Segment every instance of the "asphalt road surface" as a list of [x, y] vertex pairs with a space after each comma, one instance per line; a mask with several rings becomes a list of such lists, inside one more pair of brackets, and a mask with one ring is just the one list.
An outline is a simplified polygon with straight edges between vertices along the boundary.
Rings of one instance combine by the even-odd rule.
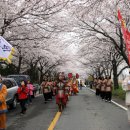
[[[103, 101], [98, 97], [96, 97], [94, 93], [89, 90], [85, 89], [84, 89], [76, 96], [72, 96], [61, 116], [54, 130], [130, 130], [130, 124], [128, 124], [126, 111], [118, 107], [111, 103], [108, 103]], [[51, 101], [47, 104], [44, 104], [43, 97], [44, 96], [39, 96], [33, 100], [33, 104], [28, 107], [28, 110], [26, 115], [22, 116], [21, 117], [19, 113], [20, 111], [19, 105], [16, 110], [14, 110], [10, 111], [7, 115], [8, 119], [7, 124], [7, 130], [47, 130], [49, 125], [54, 117], [57, 111], [58, 111], [57, 106], [55, 103], [55, 100]]]
[[46, 104], [44, 104], [43, 96], [42, 95], [38, 97], [37, 97], [33, 100], [33, 104], [29, 106], [27, 111], [26, 115], [22, 116], [20, 115], [20, 111], [19, 104], [16, 110], [9, 111], [9, 113], [7, 115], [7, 120], [8, 118], [7, 125], [7, 130], [47, 130], [49, 125], [54, 117], [58, 109], [55, 103], [54, 99], [48, 103]]
[[94, 93], [93, 93], [89, 90], [82, 90], [78, 96], [73, 96], [70, 101], [67, 107], [62, 114], [55, 128], [55, 130], [130, 130], [130, 124], [128, 124], [126, 111], [125, 111], [111, 103], [107, 103], [107, 102], [101, 100], [99, 97], [97, 98]]

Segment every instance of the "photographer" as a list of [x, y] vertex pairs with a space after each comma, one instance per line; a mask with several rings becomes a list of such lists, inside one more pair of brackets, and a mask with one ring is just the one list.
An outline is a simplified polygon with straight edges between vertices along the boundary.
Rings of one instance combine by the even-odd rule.
[[25, 81], [23, 81], [22, 80], [21, 85], [18, 89], [17, 91], [20, 103], [21, 109], [21, 114], [25, 114], [27, 109], [26, 107], [26, 103], [28, 98], [28, 93], [27, 82]]

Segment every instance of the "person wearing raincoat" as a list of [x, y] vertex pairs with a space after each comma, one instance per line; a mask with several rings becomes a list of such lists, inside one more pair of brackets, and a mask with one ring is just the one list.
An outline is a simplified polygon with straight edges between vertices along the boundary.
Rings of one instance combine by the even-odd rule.
[[73, 87], [73, 92], [75, 95], [79, 92], [78, 85], [78, 81], [75, 76], [73, 79], [72, 89]]
[[7, 107], [6, 102], [7, 90], [6, 86], [2, 84], [2, 77], [0, 77], [0, 130], [5, 130], [6, 126], [6, 119]]

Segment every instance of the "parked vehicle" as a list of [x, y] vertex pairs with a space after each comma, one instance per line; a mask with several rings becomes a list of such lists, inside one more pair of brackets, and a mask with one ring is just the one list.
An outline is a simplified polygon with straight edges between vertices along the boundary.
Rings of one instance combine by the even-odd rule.
[[[26, 81], [30, 81], [30, 76], [28, 75], [9, 75], [6, 77], [11, 78], [13, 78], [17, 83], [19, 87], [21, 85], [21, 81], [24, 81], [22, 80]], [[38, 92], [39, 86], [40, 85], [36, 84], [32, 86], [34, 86], [34, 88], [32, 98], [35, 98], [36, 94], [37, 90]]]
[[7, 86], [7, 90], [8, 94], [6, 100], [6, 104], [7, 102], [8, 107], [12, 109], [12, 108], [16, 108], [18, 99], [17, 91], [18, 87], [18, 85], [14, 79], [10, 78], [3, 78], [2, 81], [3, 84]]
[[8, 75], [7, 78], [13, 78], [17, 83], [19, 87], [21, 82], [23, 80], [27, 81], [30, 80], [30, 76], [28, 75]]

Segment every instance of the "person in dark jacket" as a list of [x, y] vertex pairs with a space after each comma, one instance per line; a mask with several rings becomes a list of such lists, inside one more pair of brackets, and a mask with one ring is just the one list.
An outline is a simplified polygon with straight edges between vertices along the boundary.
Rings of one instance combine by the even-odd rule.
[[27, 82], [26, 81], [22, 81], [21, 84], [21, 85], [18, 89], [17, 91], [19, 100], [20, 102], [21, 110], [21, 114], [25, 114], [27, 109], [26, 107], [26, 103], [28, 98], [28, 93]]

